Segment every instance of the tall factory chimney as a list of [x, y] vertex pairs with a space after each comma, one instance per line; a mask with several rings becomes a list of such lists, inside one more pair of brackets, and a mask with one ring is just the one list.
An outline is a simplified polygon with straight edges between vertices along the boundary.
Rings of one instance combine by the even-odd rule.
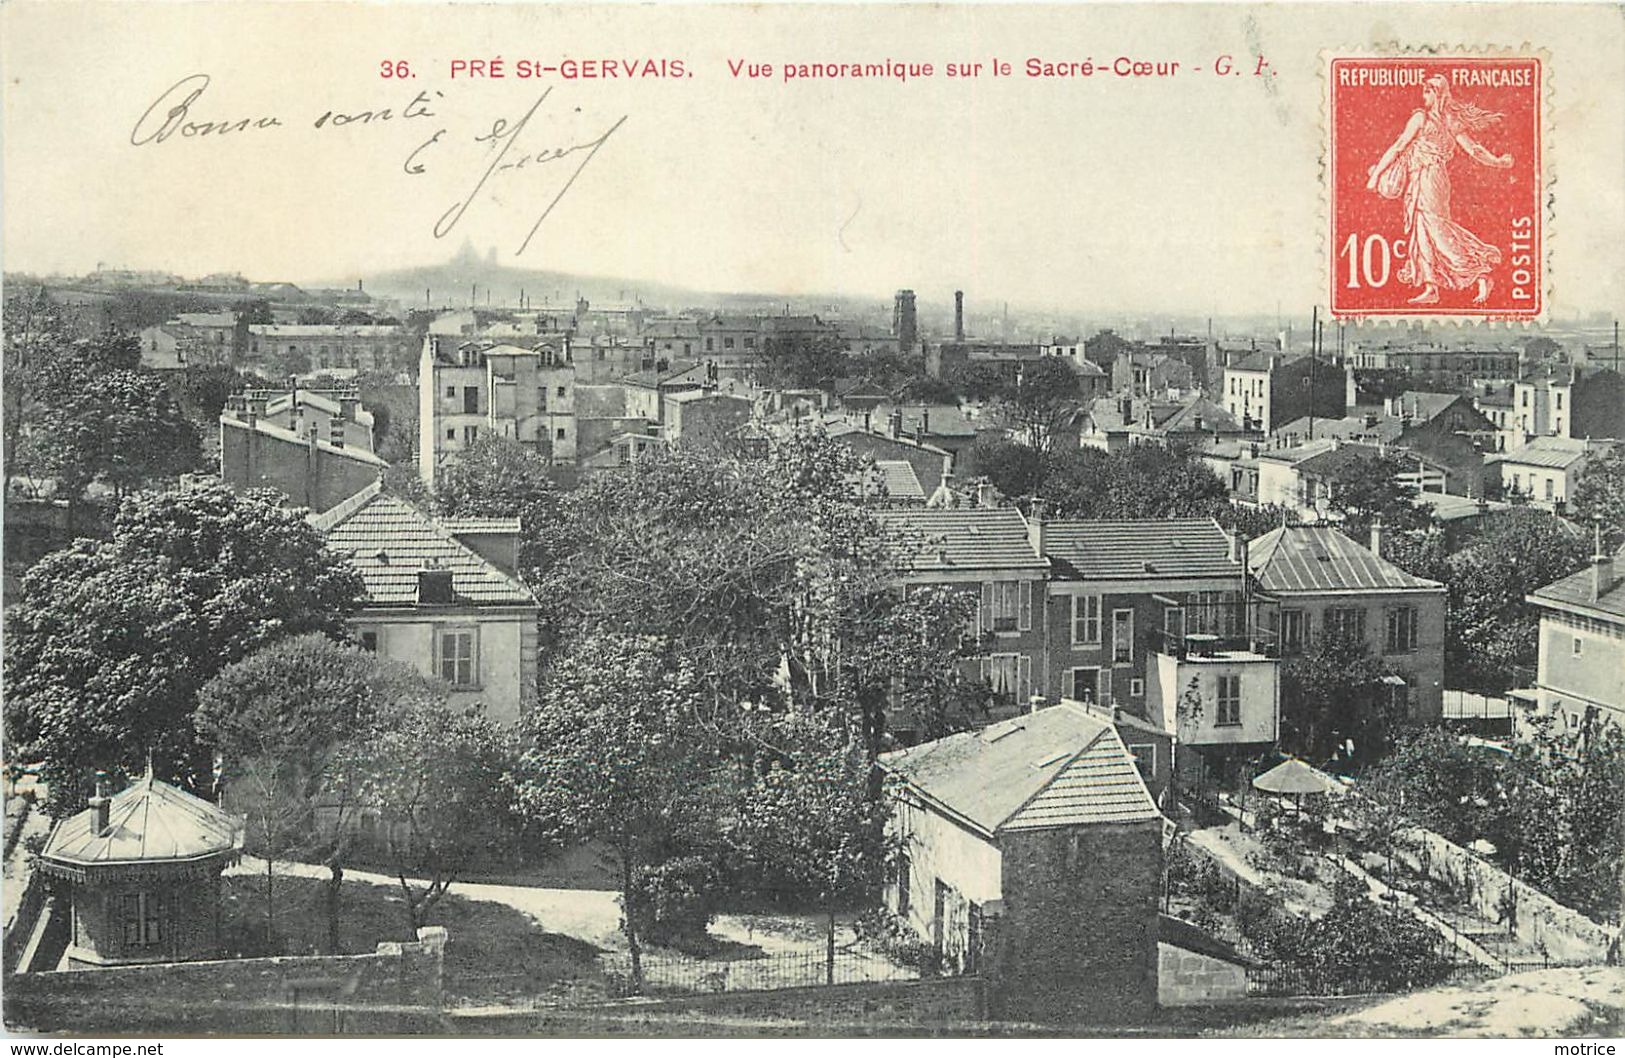
[[904, 352], [912, 352], [918, 340], [915, 295], [909, 288], [896, 291], [892, 327], [893, 334], [898, 340], [900, 350]]
[[965, 340], [964, 319], [964, 291], [956, 290], [954, 295], [955, 303], [954, 328], [955, 341], [961, 343]]

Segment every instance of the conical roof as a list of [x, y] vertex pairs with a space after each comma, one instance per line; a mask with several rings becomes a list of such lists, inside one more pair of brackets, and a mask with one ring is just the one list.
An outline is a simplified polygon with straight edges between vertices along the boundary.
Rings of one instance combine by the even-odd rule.
[[110, 799], [108, 828], [97, 833], [95, 807], [89, 808], [57, 824], [44, 847], [41, 858], [81, 867], [122, 864], [191, 861], [236, 850], [241, 845], [242, 821], [212, 804], [154, 778], [150, 773]]
[[1327, 794], [1340, 789], [1339, 785], [1329, 776], [1295, 758], [1290, 758], [1253, 780], [1253, 786], [1260, 791], [1278, 794]]

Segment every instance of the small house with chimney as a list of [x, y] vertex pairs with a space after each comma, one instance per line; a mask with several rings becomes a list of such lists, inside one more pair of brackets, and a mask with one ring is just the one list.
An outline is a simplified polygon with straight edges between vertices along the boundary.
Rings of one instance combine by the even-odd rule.
[[1525, 598], [1540, 613], [1537, 682], [1533, 689], [1513, 692], [1513, 697], [1531, 706], [1537, 716], [1552, 716], [1565, 730], [1576, 731], [1599, 722], [1625, 728], [1625, 682], [1619, 678], [1625, 671], [1625, 576], [1625, 550], [1610, 553], [1598, 539], [1590, 566], [1541, 588]]
[[103, 775], [88, 808], [56, 824], [38, 858], [37, 867], [55, 884], [50, 910], [37, 929], [37, 935], [66, 937], [66, 967], [75, 968], [216, 958], [219, 954], [221, 918], [220, 874], [241, 855], [243, 833], [241, 821], [212, 804], [154, 778], [150, 769], [145, 776], [119, 793], [112, 793]]
[[445, 681], [453, 707], [483, 705], [487, 716], [500, 723], [517, 723], [534, 687], [537, 669], [539, 604], [518, 580], [515, 562], [520, 525], [517, 519], [462, 518], [444, 521], [431, 518], [397, 497], [383, 493], [377, 482], [311, 522], [325, 534], [329, 548], [343, 556], [362, 578], [365, 590], [362, 606], [350, 621], [360, 646]]

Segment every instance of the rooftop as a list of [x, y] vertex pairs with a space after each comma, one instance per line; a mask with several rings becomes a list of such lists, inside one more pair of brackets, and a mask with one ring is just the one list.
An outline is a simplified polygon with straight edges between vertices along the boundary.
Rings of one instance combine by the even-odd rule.
[[876, 460], [875, 465], [880, 472], [889, 498], [896, 500], [925, 502], [926, 496], [922, 485], [911, 464], [902, 460]]
[[328, 548], [345, 556], [364, 582], [368, 605], [417, 607], [418, 603], [418, 573], [425, 569], [451, 570], [454, 591], [460, 602], [489, 606], [536, 606], [535, 598], [522, 585], [457, 540], [448, 524], [436, 521], [395, 496], [384, 494], [376, 483], [325, 514], [311, 517], [312, 524], [326, 533]]
[[1559, 469], [1569, 467], [1583, 460], [1595, 446], [1585, 440], [1548, 436], [1540, 436], [1515, 449], [1489, 457], [1485, 462], [1494, 463], [1515, 463], [1520, 465]]
[[1608, 590], [1594, 597], [1595, 563], [1533, 592], [1526, 598], [1530, 603], [1554, 605], [1560, 608], [1579, 608], [1608, 615], [1615, 618], [1625, 618], [1625, 547], [1612, 556], [1614, 581]]
[[1330, 525], [1281, 526], [1251, 541], [1248, 552], [1248, 566], [1266, 592], [1429, 591], [1443, 591], [1440, 583], [1414, 576], [1370, 551]]
[[1241, 577], [1241, 564], [1230, 557], [1230, 538], [1212, 519], [1129, 520], [1125, 521], [1047, 521], [1043, 527], [1044, 552], [1067, 577], [1089, 580], [1127, 580]]
[[1019, 511], [1012, 508], [981, 507], [958, 509], [939, 508], [877, 511], [883, 529], [896, 546], [907, 553], [906, 572], [915, 573], [979, 570], [1023, 571], [1042, 573], [1047, 567], [1030, 546], [1027, 523]]
[[90, 807], [56, 824], [41, 854], [44, 859], [79, 867], [121, 864], [188, 861], [231, 852], [241, 847], [241, 821], [210, 803], [148, 775], [111, 797], [106, 831], [96, 832], [96, 810]]
[[1013, 718], [974, 732], [965, 732], [880, 756], [880, 766], [934, 803], [969, 822], [990, 836], [1006, 831], [1149, 822], [1162, 818], [1133, 761], [1112, 724], [1064, 703]]

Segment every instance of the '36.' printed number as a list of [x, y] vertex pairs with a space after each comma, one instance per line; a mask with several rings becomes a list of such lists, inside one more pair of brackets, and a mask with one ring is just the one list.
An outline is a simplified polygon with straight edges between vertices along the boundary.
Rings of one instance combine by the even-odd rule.
[[408, 60], [384, 60], [380, 62], [379, 76], [384, 79], [408, 79], [415, 76], [410, 70]]

